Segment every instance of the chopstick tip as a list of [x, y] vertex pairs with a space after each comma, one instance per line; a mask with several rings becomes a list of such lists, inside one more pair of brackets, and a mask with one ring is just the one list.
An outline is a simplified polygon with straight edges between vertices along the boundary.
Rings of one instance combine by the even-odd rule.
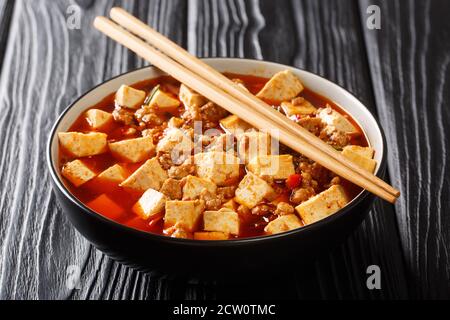
[[96, 16], [93, 22], [94, 27], [99, 30], [102, 30], [102, 26], [103, 26], [111, 21], [106, 17], [102, 16]]
[[[389, 194], [385, 197], [381, 197], [390, 203], [393, 204], [395, 204], [397, 199], [398, 199], [399, 196], [396, 194], [391, 194], [393, 193]], [[400, 194], [399, 191], [398, 194]]]
[[112, 7], [110, 10], [110, 15], [111, 17], [115, 15], [116, 14], [123, 13], [121, 12], [126, 12], [123, 8], [119, 7]]
[[105, 19], [105, 17], [101, 16], [96, 16], [93, 22], [93, 25], [96, 26], [101, 22], [101, 20]]

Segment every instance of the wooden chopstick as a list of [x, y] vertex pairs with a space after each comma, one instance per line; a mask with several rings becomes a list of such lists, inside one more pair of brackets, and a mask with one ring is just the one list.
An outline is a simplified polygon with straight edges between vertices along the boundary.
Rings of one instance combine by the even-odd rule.
[[115, 7], [110, 10], [110, 15], [112, 19], [120, 25], [148, 42], [162, 52], [186, 67], [194, 71], [205, 79], [212, 82], [225, 91], [237, 99], [242, 101], [253, 108], [279, 123], [279, 125], [284, 126], [291, 130], [319, 148], [329, 155], [364, 177], [371, 180], [382, 188], [396, 197], [400, 196], [400, 192], [378, 177], [345, 158], [342, 154], [307, 130], [289, 119], [263, 101], [243, 89], [228, 78], [199, 59], [198, 59], [172, 41], [121, 8]]
[[392, 203], [395, 202], [396, 197], [371, 181], [358, 174], [335, 159], [329, 156], [285, 128], [279, 126], [270, 119], [247, 107], [240, 101], [180, 64], [168, 57], [145, 42], [108, 19], [104, 17], [97, 17], [94, 22], [94, 26], [109, 37], [125, 46], [160, 69], [204, 96], [208, 99], [221, 106], [225, 109], [239, 117], [244, 119], [256, 128], [262, 128], [280, 133], [278, 138], [282, 143], [299, 152], [346, 179], [362, 187], [384, 199]]

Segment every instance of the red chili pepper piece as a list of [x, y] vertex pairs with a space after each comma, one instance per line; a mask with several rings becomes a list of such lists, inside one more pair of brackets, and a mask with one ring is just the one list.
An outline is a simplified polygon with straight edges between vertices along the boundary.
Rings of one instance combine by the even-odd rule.
[[301, 184], [302, 178], [301, 174], [292, 174], [294, 175], [290, 175], [286, 180], [286, 185], [288, 188], [293, 189], [297, 188]]

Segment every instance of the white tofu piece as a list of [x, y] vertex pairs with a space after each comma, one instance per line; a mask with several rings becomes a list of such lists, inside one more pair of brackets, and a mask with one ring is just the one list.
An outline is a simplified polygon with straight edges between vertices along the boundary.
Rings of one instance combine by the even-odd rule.
[[239, 234], [240, 226], [239, 216], [236, 212], [229, 210], [225, 210], [221, 211], [205, 211], [203, 215], [204, 229], [206, 231], [215, 231], [237, 235]]
[[118, 184], [125, 180], [127, 178], [126, 173], [123, 167], [118, 164], [114, 164], [114, 165], [108, 168], [99, 174], [97, 178], [110, 183]]
[[[235, 144], [234, 141], [234, 137], [232, 134], [226, 133], [214, 137], [209, 145], [207, 146], [206, 151], [208, 152], [215, 151], [220, 152], [227, 151], [234, 152], [234, 148]], [[197, 142], [198, 145], [202, 143], [199, 139]]]
[[144, 192], [148, 189], [151, 188], [159, 191], [163, 183], [168, 177], [167, 172], [163, 169], [159, 163], [158, 159], [155, 157], [148, 160], [141, 166], [131, 175], [124, 181], [119, 185], [123, 187], [137, 192]]
[[294, 214], [289, 214], [287, 215], [283, 215], [268, 223], [264, 230], [267, 234], [275, 234], [284, 232], [298, 228], [302, 226], [301, 220]]
[[155, 147], [153, 143], [153, 137], [149, 136], [144, 137], [129, 139], [111, 143], [109, 143], [109, 148], [112, 154], [122, 160], [133, 163], [140, 162], [149, 158], [153, 155]]
[[115, 98], [117, 104], [121, 106], [133, 109], [137, 109], [142, 105], [144, 101], [146, 96], [146, 92], [141, 90], [135, 89], [131, 87], [126, 85], [122, 85], [118, 90], [116, 93]]
[[155, 107], [162, 111], [171, 111], [178, 107], [180, 105], [180, 101], [177, 99], [164, 92], [160, 89], [157, 89], [155, 93], [153, 95], [149, 103], [150, 106]]
[[213, 232], [202, 231], [200, 232], [195, 232], [194, 235], [194, 239], [197, 240], [226, 240], [230, 238], [229, 234], [227, 233], [213, 231]]
[[233, 211], [237, 210], [238, 206], [237, 202], [233, 199], [231, 199], [226, 202], [222, 204], [222, 206], [221, 210], [224, 209], [232, 210]]
[[247, 164], [253, 158], [259, 155], [270, 155], [272, 147], [272, 141], [271, 137], [268, 133], [264, 132], [256, 131], [251, 131], [237, 136], [238, 145], [237, 149], [239, 157], [243, 163]]
[[192, 233], [190, 232], [188, 232], [182, 229], [174, 229], [176, 230], [171, 233], [170, 237], [175, 238], [188, 239], [192, 239]]
[[374, 155], [375, 151], [373, 148], [369, 147], [364, 147], [356, 145], [348, 145], [343, 148], [343, 150], [348, 150], [358, 154], [363, 157], [367, 158], [368, 159], [372, 159]]
[[295, 74], [289, 70], [285, 70], [275, 74], [256, 95], [259, 98], [272, 102], [279, 102], [291, 99], [297, 96], [304, 88], [301, 82]]
[[270, 185], [264, 180], [260, 178], [256, 175], [250, 172], [248, 172], [246, 176], [241, 180], [238, 187], [235, 192], [235, 201], [251, 209], [254, 207], [265, 198], [270, 198], [274, 195], [274, 191]]
[[98, 109], [89, 109], [86, 113], [86, 118], [90, 126], [94, 129], [99, 129], [103, 127], [112, 122], [113, 118], [112, 114]]
[[142, 218], [146, 220], [159, 213], [163, 211], [165, 207], [166, 197], [161, 193], [149, 187], [140, 198], [137, 203], [133, 206], [132, 211], [138, 215]]
[[[164, 131], [164, 136], [158, 143], [156, 147], [156, 152], [169, 152], [167, 153], [175, 152], [179, 155], [185, 155], [189, 154], [190, 155], [193, 148], [194, 144], [191, 137], [189, 133], [181, 129], [177, 128], [169, 128]], [[176, 156], [177, 154], [173, 154], [174, 158], [178, 158]]]
[[338, 131], [346, 133], [356, 133], [357, 129], [353, 125], [346, 117], [335, 110], [328, 106], [327, 108], [319, 109], [317, 115], [322, 121], [326, 125]]
[[333, 185], [328, 189], [313, 197], [302, 203], [295, 208], [298, 213], [303, 220], [306, 224], [310, 224], [317, 221], [322, 219], [334, 213], [345, 206], [348, 202], [348, 199], [342, 186], [338, 185]]
[[171, 117], [169, 121], [168, 122], [168, 127], [171, 128], [179, 128], [184, 124], [184, 120], [180, 118], [176, 117]]
[[183, 200], [192, 200], [197, 199], [204, 190], [207, 190], [209, 193], [214, 194], [216, 193], [217, 187], [213, 182], [208, 179], [204, 179], [190, 175], [185, 178], [183, 189]]
[[60, 144], [68, 151], [72, 154], [77, 157], [82, 157], [91, 156], [103, 153], [107, 151], [107, 136], [105, 133], [95, 132], [84, 133], [76, 132], [59, 132], [58, 136]]
[[183, 229], [192, 233], [198, 225], [199, 219], [203, 212], [205, 206], [204, 201], [200, 200], [194, 200], [184, 201], [173, 200], [169, 201], [166, 201], [165, 207], [164, 228], [175, 226]]
[[190, 89], [190, 88], [183, 84], [181, 84], [179, 92], [179, 98], [184, 105], [186, 109], [197, 109], [199, 108], [208, 102], [206, 98], [194, 91]]
[[196, 172], [199, 177], [204, 179], [208, 179], [214, 183], [219, 186], [223, 186], [227, 184], [230, 180], [237, 179], [239, 176], [240, 160], [232, 154], [224, 152], [210, 151], [212, 152], [200, 153], [194, 155], [194, 163], [196, 167]]
[[71, 182], [74, 186], [78, 187], [92, 179], [96, 176], [96, 173], [86, 166], [82, 161], [77, 159], [77, 160], [72, 161], [65, 164], [62, 169], [62, 175]]
[[251, 159], [247, 167], [250, 171], [259, 176], [269, 176], [275, 179], [287, 179], [291, 175], [295, 173], [292, 155], [260, 155], [262, 156], [257, 156]]
[[[344, 147], [342, 154], [344, 156], [348, 159], [362, 168], [372, 173], [373, 173], [376, 167], [377, 163], [376, 161], [372, 159], [365, 156], [364, 155], [368, 155], [373, 152], [368, 151], [360, 149], [356, 151], [356, 152], [349, 148]], [[355, 150], [354, 147], [353, 150]]]
[[297, 115], [309, 115], [313, 113], [317, 110], [311, 103], [306, 100], [301, 104], [299, 105], [294, 105], [290, 102], [285, 101], [281, 103], [281, 107], [282, 109], [285, 113], [287, 117], [292, 118], [296, 116]]
[[228, 133], [236, 134], [236, 135], [244, 133], [244, 132], [252, 127], [251, 125], [239, 118], [235, 115], [229, 115], [219, 121], [222, 128]]

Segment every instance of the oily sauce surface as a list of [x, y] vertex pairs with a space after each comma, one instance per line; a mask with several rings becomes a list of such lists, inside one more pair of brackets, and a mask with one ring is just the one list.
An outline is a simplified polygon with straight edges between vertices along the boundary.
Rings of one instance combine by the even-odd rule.
[[[95, 178], [78, 187], [74, 187], [70, 182], [63, 178], [66, 186], [76, 198], [95, 211], [104, 216], [127, 226], [152, 233], [163, 234], [163, 214], [158, 215], [150, 221], [145, 221], [132, 212], [131, 208], [142, 194], [134, 194], [124, 190], [120, 186], [108, 184]], [[351, 144], [363, 146], [369, 145], [359, 125], [336, 104], [326, 98], [315, 93], [309, 89], [305, 88], [300, 95], [309, 101], [317, 108], [329, 105], [338, 112], [345, 115], [360, 132], [350, 139]], [[119, 164], [124, 168], [128, 177], [144, 163], [125, 163], [115, 158], [108, 152], [104, 154], [80, 158], [88, 167], [98, 173], [115, 164]], [[168, 76], [164, 76], [144, 81], [133, 84], [134, 88], [150, 92], [154, 86], [159, 84], [162, 89], [176, 97], [178, 93], [179, 82]], [[242, 224], [240, 238], [264, 235], [264, 226], [268, 223], [267, 219], [256, 216], [248, 216]], [[99, 131], [108, 134], [108, 141], [128, 139], [141, 136], [139, 130], [133, 135], [125, 135], [128, 126], [113, 121]], [[240, 79], [251, 93], [256, 94], [265, 84], [269, 79], [255, 76], [225, 73], [226, 76], [232, 79]], [[83, 112], [67, 131], [88, 132], [93, 131]], [[96, 104], [86, 109], [99, 109], [109, 112], [114, 111], [114, 92]], [[341, 183], [350, 199], [354, 198], [362, 189], [344, 179]], [[65, 163], [75, 158], [60, 146], [59, 151], [59, 164], [60, 170]], [[97, 201], [91, 202], [104, 193], [115, 201], [119, 207], [112, 207], [106, 200], [103, 204], [100, 197]], [[281, 193], [276, 201], [289, 202], [289, 191], [286, 187], [286, 192]], [[167, 115], [167, 120], [174, 116], [178, 116], [184, 108], [182, 104], [179, 109]]]

